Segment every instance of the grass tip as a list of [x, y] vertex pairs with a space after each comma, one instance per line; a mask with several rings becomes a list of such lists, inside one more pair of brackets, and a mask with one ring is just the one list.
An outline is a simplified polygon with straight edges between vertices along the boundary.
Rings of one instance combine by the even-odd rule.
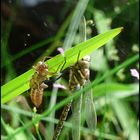
[[124, 27], [120, 27], [121, 31], [125, 30], [124, 29]]

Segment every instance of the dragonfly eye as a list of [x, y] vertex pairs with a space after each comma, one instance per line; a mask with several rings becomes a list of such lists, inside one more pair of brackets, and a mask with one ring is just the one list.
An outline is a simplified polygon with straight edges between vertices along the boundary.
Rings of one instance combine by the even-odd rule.
[[87, 56], [83, 57], [83, 60], [89, 62], [90, 62], [90, 56]]

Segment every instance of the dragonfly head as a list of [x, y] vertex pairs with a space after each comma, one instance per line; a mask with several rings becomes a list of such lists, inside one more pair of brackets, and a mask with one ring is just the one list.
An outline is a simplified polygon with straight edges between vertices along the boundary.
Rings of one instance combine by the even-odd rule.
[[78, 64], [83, 68], [89, 68], [90, 62], [90, 56], [86, 55], [88, 56], [83, 57], [79, 62], [78, 60]]

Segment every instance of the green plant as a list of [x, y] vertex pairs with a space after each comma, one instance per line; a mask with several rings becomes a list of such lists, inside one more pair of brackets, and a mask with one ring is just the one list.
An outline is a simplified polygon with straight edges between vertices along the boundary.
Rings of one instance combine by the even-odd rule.
[[[90, 54], [90, 53], [103, 45], [112, 38], [121, 32], [122, 28], [118, 28], [111, 30], [105, 33], [92, 38], [93, 39], [90, 39], [85, 42], [79, 44], [74, 47], [67, 50], [64, 54], [66, 58], [66, 64], [64, 67], [64, 69], [75, 63], [77, 59], [77, 54], [78, 56], [79, 51], [81, 51], [79, 60], [80, 59], [86, 55]], [[19, 95], [29, 89], [29, 81], [33, 73], [33, 69], [31, 69], [18, 77], [10, 81], [6, 84], [2, 86], [2, 103], [4, 103]], [[60, 54], [47, 61], [46, 64], [48, 65], [50, 73], [51, 72], [55, 72], [60, 65], [64, 62], [64, 59], [62, 55]]]

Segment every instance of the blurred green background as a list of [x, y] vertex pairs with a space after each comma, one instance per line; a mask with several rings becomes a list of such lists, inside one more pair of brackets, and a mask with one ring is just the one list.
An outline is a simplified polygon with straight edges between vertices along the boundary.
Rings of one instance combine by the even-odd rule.
[[[91, 54], [91, 74], [90, 81], [96, 80], [101, 77], [106, 72], [110, 72], [110, 71], [139, 53], [139, 0], [83, 0], [79, 1], [73, 0], [1, 0], [1, 85], [3, 85], [11, 80], [27, 71], [40, 59], [44, 56], [52, 57], [58, 54], [57, 47], [65, 47], [70, 42], [68, 47], [80, 43], [80, 37], [77, 29], [79, 25], [79, 18], [83, 13], [87, 21], [92, 23], [87, 25], [87, 39], [114, 28], [121, 27], [125, 27], [122, 33], [104, 46], [97, 50]], [[97, 131], [93, 132], [87, 129], [85, 124], [81, 132], [81, 140], [104, 140], [108, 139], [117, 140], [138, 140], [139, 136], [139, 87], [138, 79], [132, 76], [129, 69], [137, 69], [139, 72], [139, 65], [138, 61], [122, 69], [115, 74], [106, 78], [105, 80], [93, 88], [93, 94], [98, 118]], [[1, 128], [1, 138], [4, 139], [16, 129], [29, 122], [32, 117], [23, 111], [31, 111], [31, 103], [27, 92], [22, 95], [2, 106], [1, 115], [1, 119], [2, 123]], [[49, 132], [52, 128], [52, 123], [56, 120], [48, 120], [42, 123], [40, 132], [42, 139], [45, 139], [50, 133], [50, 138], [54, 131]], [[38, 139], [33, 130], [32, 133], [27, 130], [17, 135], [15, 139], [26, 140]], [[71, 140], [71, 129], [67, 126], [62, 132], [60, 139]], [[51, 97], [45, 95], [42, 110], [44, 110], [51, 106]], [[63, 91], [59, 89], [58, 94], [58, 98], [56, 102], [63, 100], [64, 96], [59, 95], [59, 92], [63, 94]], [[56, 112], [55, 118], [59, 118], [62, 109]], [[51, 96], [53, 91], [51, 84], [48, 90]], [[75, 18], [72, 17], [74, 10], [76, 15]], [[64, 76], [66, 82], [68, 81], [68, 77]], [[71, 111], [68, 118], [70, 119]], [[50, 118], [53, 119], [54, 116]]]

